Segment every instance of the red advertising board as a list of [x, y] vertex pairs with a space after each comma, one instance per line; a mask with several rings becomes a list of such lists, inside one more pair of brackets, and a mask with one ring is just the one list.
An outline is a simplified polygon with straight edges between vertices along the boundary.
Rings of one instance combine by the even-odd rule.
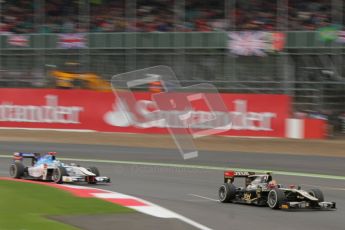
[[328, 132], [327, 128], [327, 124], [326, 120], [320, 119], [304, 119], [304, 139], [323, 139], [328, 136], [327, 132]]
[[[165, 122], [161, 120], [147, 120], [147, 122], [139, 123], [127, 118], [131, 111], [136, 110], [145, 117], [145, 115], [156, 109], [155, 104], [151, 99], [151, 93], [145, 92], [139, 92], [135, 93], [136, 101], [135, 105], [119, 106], [119, 101], [112, 92], [99, 92], [84, 90], [64, 90], [42, 89], [0, 89], [0, 127], [42, 128], [57, 129], [77, 129], [113, 132], [148, 133], [168, 133], [167, 126]], [[242, 136], [253, 136], [284, 137], [285, 133], [285, 119], [289, 118], [290, 110], [290, 98], [285, 95], [243, 94], [220, 94], [227, 107], [232, 123], [231, 129], [219, 134], [221, 135]], [[209, 117], [210, 112], [204, 109], [202, 103], [196, 103], [194, 108], [193, 117], [199, 119], [205, 117]]]

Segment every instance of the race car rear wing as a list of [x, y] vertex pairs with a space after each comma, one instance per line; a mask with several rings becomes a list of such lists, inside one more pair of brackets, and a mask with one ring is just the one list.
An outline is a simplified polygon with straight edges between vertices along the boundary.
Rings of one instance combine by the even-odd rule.
[[32, 159], [32, 164], [34, 164], [34, 163], [40, 156], [40, 154], [38, 153], [28, 153], [18, 152], [14, 152], [13, 156], [13, 160], [16, 161], [21, 161], [26, 158]]
[[255, 172], [238, 171], [228, 170], [226, 171], [224, 171], [224, 183], [231, 182], [231, 183], [233, 182], [235, 177], [240, 177], [244, 178], [252, 175], [255, 175]]

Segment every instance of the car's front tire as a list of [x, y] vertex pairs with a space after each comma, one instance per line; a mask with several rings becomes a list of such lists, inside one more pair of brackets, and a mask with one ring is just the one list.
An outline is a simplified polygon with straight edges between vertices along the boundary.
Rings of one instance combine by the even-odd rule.
[[221, 185], [218, 191], [219, 201], [223, 203], [229, 203], [235, 198], [236, 194], [236, 188], [233, 184], [229, 183], [223, 183], [225, 184]]
[[12, 178], [16, 178], [18, 179], [23, 177], [24, 175], [24, 168], [25, 168], [23, 164], [20, 162], [13, 162], [15, 163], [11, 164], [9, 171], [9, 173]]
[[67, 172], [65, 168], [63, 167], [58, 167], [54, 169], [52, 176], [52, 180], [56, 183], [60, 184], [63, 183], [63, 176], [67, 176]]
[[[93, 173], [93, 175], [94, 173], [96, 177], [99, 177], [100, 175], [100, 173], [97, 167], [95, 167], [91, 166], [90, 168], [89, 166], [89, 171]], [[95, 184], [98, 182], [96, 181], [91, 181], [87, 183], [91, 184]]]
[[272, 189], [268, 194], [267, 201], [268, 206], [272, 209], [279, 209], [286, 198], [284, 191], [278, 188], [274, 188], [276, 189]]
[[98, 177], [100, 176], [100, 172], [97, 167], [89, 167], [89, 171], [95, 174], [97, 178]]
[[314, 188], [316, 189], [310, 189], [308, 192], [309, 194], [318, 199], [318, 202], [324, 202], [324, 197], [323, 193], [320, 189]]

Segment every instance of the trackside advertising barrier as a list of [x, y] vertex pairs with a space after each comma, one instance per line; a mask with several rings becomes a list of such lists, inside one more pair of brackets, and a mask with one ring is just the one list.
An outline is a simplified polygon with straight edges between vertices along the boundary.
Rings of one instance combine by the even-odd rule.
[[327, 124], [327, 120], [308, 118], [301, 119], [297, 119], [291, 118], [293, 119], [287, 119], [286, 122], [286, 133], [285, 137], [289, 138], [298, 139], [323, 139], [327, 137], [328, 135]]
[[[151, 99], [151, 93], [145, 92], [139, 92], [135, 93], [136, 101], [135, 105], [131, 105], [119, 106], [119, 101], [112, 92], [99, 92], [84, 90], [27, 89], [26, 89], [0, 89], [0, 127], [38, 128], [59, 129], [93, 130], [97, 131], [114, 132], [147, 133], [153, 134], [168, 133], [164, 120], [151, 116], [153, 111], [157, 110], [154, 103]], [[232, 125], [231, 129], [219, 135], [246, 136], [285, 137], [285, 121], [289, 117], [291, 105], [289, 96], [283, 95], [242, 94], [221, 94], [229, 112]], [[208, 118], [213, 115], [201, 101], [193, 104], [193, 111], [190, 118], [195, 122]], [[134, 119], [127, 119], [133, 115], [133, 110], [144, 118], [144, 122], [136, 123]], [[178, 111], [163, 111], [166, 113], [175, 113]], [[203, 127], [201, 124], [200, 129], [206, 129], [211, 127]]]

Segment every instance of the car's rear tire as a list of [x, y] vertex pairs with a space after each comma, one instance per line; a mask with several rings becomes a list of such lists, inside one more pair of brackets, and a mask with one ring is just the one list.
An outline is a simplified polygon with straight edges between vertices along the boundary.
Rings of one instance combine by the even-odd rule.
[[236, 188], [233, 184], [229, 183], [223, 183], [225, 184], [221, 185], [218, 191], [219, 201], [223, 203], [230, 203], [236, 196]]
[[64, 167], [58, 166], [60, 167], [55, 168], [52, 175], [52, 180], [56, 183], [60, 184], [63, 183], [63, 176], [67, 176], [68, 175], [66, 169]]
[[9, 173], [12, 178], [16, 178], [18, 179], [23, 177], [24, 176], [24, 172], [25, 166], [20, 162], [18, 161], [11, 164], [9, 171]]
[[272, 209], [279, 209], [286, 198], [284, 191], [278, 188], [274, 188], [276, 189], [272, 189], [268, 194], [267, 201], [268, 206]]
[[319, 202], [323, 202], [324, 201], [324, 197], [323, 193], [320, 189], [314, 188], [316, 189], [310, 189], [308, 192], [310, 195], [318, 199]]

